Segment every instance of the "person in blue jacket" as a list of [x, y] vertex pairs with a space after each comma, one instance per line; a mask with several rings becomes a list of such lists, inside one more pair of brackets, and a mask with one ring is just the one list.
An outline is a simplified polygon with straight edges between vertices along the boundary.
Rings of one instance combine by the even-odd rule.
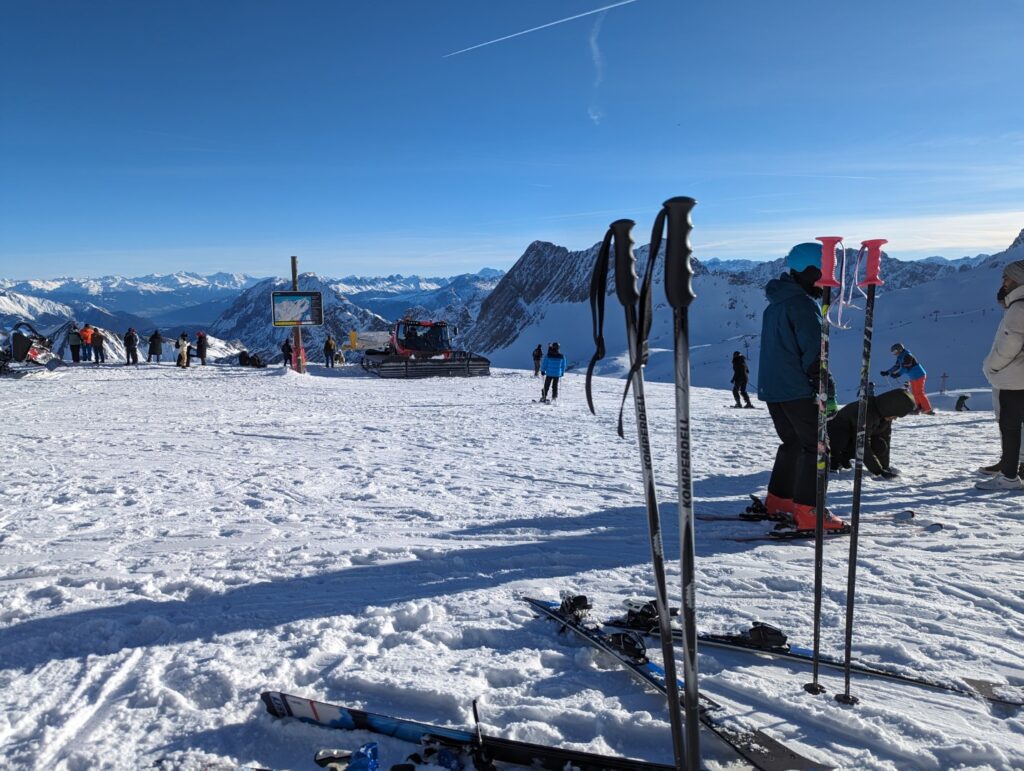
[[560, 351], [559, 342], [552, 342], [549, 347], [546, 355], [541, 364], [541, 370], [545, 377], [541, 398], [542, 403], [548, 401], [549, 387], [552, 394], [550, 402], [554, 402], [558, 397], [558, 386], [560, 377], [564, 375], [566, 368], [566, 358]]
[[891, 346], [891, 351], [896, 357], [896, 361], [892, 367], [881, 372], [882, 376], [898, 378], [905, 377], [909, 380], [912, 394], [920, 412], [930, 415], [935, 413], [925, 392], [926, 371], [917, 359], [900, 343], [896, 343]]
[[[792, 248], [787, 257], [788, 272], [768, 282], [766, 289], [768, 305], [763, 314], [758, 384], [758, 399], [766, 403], [780, 441], [770, 479], [765, 504], [771, 514], [787, 514], [796, 530], [813, 530], [815, 525], [818, 406], [817, 401], [823, 317], [819, 302], [823, 290], [814, 284], [821, 278], [821, 243], [801, 243]], [[845, 523], [826, 510], [824, 520], [826, 530], [845, 529]]]

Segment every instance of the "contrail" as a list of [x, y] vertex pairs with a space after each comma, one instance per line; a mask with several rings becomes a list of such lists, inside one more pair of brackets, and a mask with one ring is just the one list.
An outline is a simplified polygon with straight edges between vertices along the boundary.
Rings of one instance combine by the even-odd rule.
[[445, 55], [441, 58], [446, 58], [473, 50], [543, 29], [590, 15], [596, 14], [609, 9], [637, 2], [639, 0], [623, 0], [619, 2], [542, 25], [463, 49]]

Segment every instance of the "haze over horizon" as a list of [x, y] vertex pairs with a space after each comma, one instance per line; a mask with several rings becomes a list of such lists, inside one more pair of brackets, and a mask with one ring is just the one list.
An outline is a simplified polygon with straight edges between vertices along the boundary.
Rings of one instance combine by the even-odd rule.
[[634, 218], [636, 243], [646, 243], [660, 201], [677, 194], [697, 197], [692, 243], [699, 259], [775, 259], [795, 243], [826, 234], [845, 234], [849, 246], [871, 237], [889, 238], [888, 253], [900, 259], [973, 256], [1005, 250], [1024, 226], [1024, 107], [1019, 99], [1018, 43], [1024, 36], [1024, 6], [1015, 0], [995, 0], [980, 6], [913, 0], [895, 5], [873, 0], [844, 8], [801, 0], [776, 6], [747, 0], [725, 6], [670, 1], [524, 0], [516, 4], [467, 6], [454, 0], [367, 7], [313, 0], [300, 8], [284, 2], [150, 5], [117, 0], [98, 5], [59, 1], [9, 6], [0, 27], [0, 276], [16, 278], [230, 272], [280, 276], [295, 253], [302, 269], [332, 276], [406, 274], [445, 276], [511, 266], [534, 239], [580, 251], [598, 242], [611, 219]]

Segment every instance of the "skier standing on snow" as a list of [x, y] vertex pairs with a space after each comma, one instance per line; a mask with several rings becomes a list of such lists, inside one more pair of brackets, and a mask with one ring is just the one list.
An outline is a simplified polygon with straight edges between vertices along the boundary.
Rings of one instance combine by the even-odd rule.
[[[900, 473], [895, 469], [891, 468], [889, 462], [891, 446], [891, 421], [909, 414], [917, 407], [913, 397], [902, 389], [895, 389], [877, 396], [869, 395], [867, 403], [864, 456], [864, 465], [873, 476], [888, 480], [897, 478]], [[840, 409], [828, 424], [830, 451], [830, 464], [833, 471], [850, 468], [855, 459], [859, 401], [855, 401]]]
[[199, 331], [197, 334], [195, 350], [198, 357], [200, 359], [201, 365], [205, 366], [208, 350], [208, 339], [204, 331]]
[[734, 385], [732, 390], [735, 401], [735, 408], [742, 407], [740, 399], [741, 394], [745, 402], [745, 408], [754, 408], [746, 391], [749, 378], [749, 370], [745, 358], [739, 351], [735, 351], [732, 358], [733, 376], [731, 381]]
[[[999, 426], [1002, 452], [998, 469], [991, 478], [977, 483], [976, 488], [986, 490], [1024, 490], [1020, 475], [1022, 427], [1024, 420], [1024, 259], [1009, 264], [1004, 268], [1002, 285], [997, 295], [1000, 304], [1006, 309], [995, 336], [992, 347], [983, 364], [983, 372], [993, 388], [994, 404]], [[992, 473], [991, 469], [981, 469], [986, 473]]]
[[189, 355], [190, 344], [188, 334], [183, 331], [174, 346], [178, 349], [177, 362], [177, 366], [183, 368], [188, 368], [190, 364]]
[[881, 376], [898, 377], [908, 377], [910, 384], [910, 388], [920, 411], [926, 414], [933, 415], [934, 411], [925, 393], [926, 371], [911, 353], [900, 343], [896, 343], [890, 348], [897, 358], [892, 368], [882, 371]]
[[288, 368], [291, 364], [293, 349], [288, 339], [285, 340], [281, 347], [281, 351], [283, 356], [283, 364], [284, 368]]
[[104, 348], [105, 338], [103, 331], [98, 328], [93, 328], [91, 336], [91, 345], [93, 357], [98, 367], [99, 363], [105, 363], [105, 352]]
[[541, 369], [545, 377], [541, 398], [541, 402], [547, 402], [549, 387], [552, 391], [551, 402], [557, 401], [558, 395], [558, 386], [560, 377], [564, 375], [566, 368], [566, 358], [560, 351], [559, 342], [554, 342], [549, 345], [547, 355], [543, 358]]
[[138, 353], [139, 337], [134, 328], [129, 328], [123, 337], [123, 341], [125, 346], [126, 366], [133, 364], [138, 365]]
[[[758, 398], [766, 403], [781, 444], [778, 449], [765, 500], [769, 512], [789, 514], [797, 531], [815, 529], [818, 406], [817, 401], [823, 316], [818, 301], [823, 291], [814, 285], [821, 277], [821, 243], [802, 243], [792, 248], [787, 257], [788, 272], [768, 282], [765, 292], [769, 303], [763, 314], [759, 365]], [[846, 523], [826, 510], [824, 514], [825, 530], [843, 529]]]
[[82, 361], [87, 362], [92, 360], [92, 341], [93, 329], [87, 322], [79, 332], [81, 338], [83, 347], [81, 352], [82, 356]]
[[534, 366], [534, 378], [539, 375], [541, 367], [541, 362], [543, 357], [542, 346], [539, 344], [534, 350], [532, 354]]
[[336, 343], [332, 335], [329, 334], [324, 344], [323, 350], [325, 361], [325, 365], [330, 368], [334, 368], [335, 359]]
[[68, 334], [68, 345], [69, 345], [73, 363], [79, 363], [81, 359], [80, 353], [82, 344], [82, 339], [77, 326], [73, 325]]
[[147, 363], [152, 361], [152, 359], [155, 355], [158, 364], [160, 363], [162, 356], [163, 339], [158, 329], [148, 338], [148, 348]]

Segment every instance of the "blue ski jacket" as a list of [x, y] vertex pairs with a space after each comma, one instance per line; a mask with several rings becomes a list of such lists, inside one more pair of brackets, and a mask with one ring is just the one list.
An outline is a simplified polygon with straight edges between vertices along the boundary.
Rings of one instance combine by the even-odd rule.
[[883, 373], [893, 377], [906, 377], [910, 380], [915, 380], [926, 377], [926, 372], [922, 365], [912, 355], [909, 350], [903, 349], [897, 356], [894, 366]]
[[823, 316], [818, 304], [788, 273], [768, 282], [765, 292], [769, 303], [763, 314], [758, 379], [758, 397], [761, 401], [775, 403], [816, 398]]
[[543, 360], [541, 366], [541, 372], [546, 376], [558, 378], [564, 375], [566, 368], [566, 357], [561, 353], [554, 355], [546, 355]]

